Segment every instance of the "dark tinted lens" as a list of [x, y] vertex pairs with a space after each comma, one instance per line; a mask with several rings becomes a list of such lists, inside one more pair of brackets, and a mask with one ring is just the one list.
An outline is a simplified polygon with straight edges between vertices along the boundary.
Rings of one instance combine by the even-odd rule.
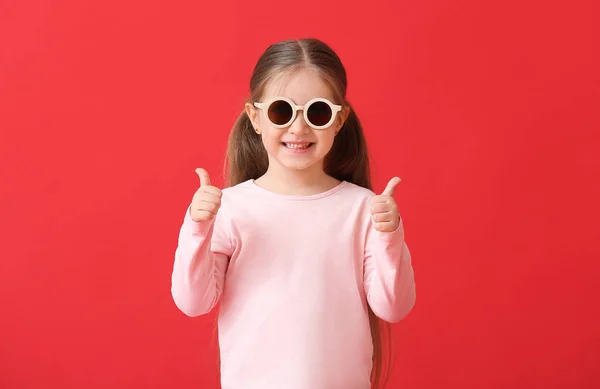
[[332, 116], [332, 112], [330, 106], [324, 102], [316, 102], [311, 104], [307, 112], [307, 115], [310, 122], [316, 126], [321, 126], [325, 125], [330, 121]]
[[293, 113], [293, 109], [288, 102], [281, 100], [279, 100], [272, 103], [269, 108], [268, 113], [269, 118], [274, 124], [278, 125], [282, 125], [288, 123], [292, 117]]

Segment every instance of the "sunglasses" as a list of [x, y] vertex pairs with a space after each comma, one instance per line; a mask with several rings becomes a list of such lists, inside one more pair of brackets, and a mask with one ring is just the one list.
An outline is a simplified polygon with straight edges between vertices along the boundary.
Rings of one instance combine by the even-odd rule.
[[298, 110], [302, 110], [305, 122], [311, 127], [318, 130], [327, 128], [333, 123], [338, 112], [342, 109], [342, 105], [336, 105], [324, 98], [314, 98], [310, 100], [303, 106], [299, 106], [289, 99], [284, 97], [276, 97], [262, 103], [255, 102], [254, 106], [264, 111], [267, 118], [275, 128], [284, 128], [293, 123], [296, 118]]

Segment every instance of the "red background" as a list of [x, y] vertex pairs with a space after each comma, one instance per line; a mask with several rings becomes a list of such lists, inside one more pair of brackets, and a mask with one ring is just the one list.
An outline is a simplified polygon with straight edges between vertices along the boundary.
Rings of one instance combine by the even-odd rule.
[[329, 2], [149, 1], [4, 0], [0, 2], [0, 304], [0, 388], [216, 388], [216, 350], [212, 342], [215, 315], [190, 319], [177, 310], [170, 296], [170, 277], [176, 240], [183, 214], [198, 184], [195, 167], [205, 167], [218, 185], [228, 132], [243, 103], [253, 65], [268, 44], [280, 39], [315, 36], [325, 40], [341, 55], [349, 74], [349, 96], [364, 124], [370, 145], [376, 188], [380, 191], [394, 174], [404, 179], [396, 195], [404, 218], [417, 276], [417, 306], [407, 319], [394, 327], [396, 356], [390, 388], [599, 388], [600, 332], [598, 220], [600, 191], [599, 50], [598, 3], [594, 1], [385, 1], [349, 4]]

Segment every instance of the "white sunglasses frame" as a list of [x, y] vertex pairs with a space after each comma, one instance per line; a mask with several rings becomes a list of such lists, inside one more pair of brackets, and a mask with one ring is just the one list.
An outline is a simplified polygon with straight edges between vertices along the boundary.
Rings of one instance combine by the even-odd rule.
[[[303, 116], [306, 123], [312, 128], [318, 130], [326, 129], [332, 125], [336, 118], [338, 113], [342, 110], [342, 105], [337, 105], [324, 98], [314, 98], [310, 100], [304, 105], [296, 105], [291, 99], [284, 97], [275, 97], [263, 103], [255, 102], [254, 106], [262, 110], [266, 119], [276, 128], [285, 128], [291, 125], [295, 120], [297, 116], [297, 112], [302, 109], [303, 113]], [[276, 101], [279, 101], [282, 100], [290, 104], [292, 108], [293, 112], [291, 119], [286, 123], [282, 125], [278, 125], [272, 122], [268, 116], [268, 110], [271, 104]], [[321, 126], [314, 125], [308, 118], [307, 112], [311, 104], [316, 103], [317, 102], [324, 102], [329, 106], [332, 112], [332, 116], [329, 122]]]

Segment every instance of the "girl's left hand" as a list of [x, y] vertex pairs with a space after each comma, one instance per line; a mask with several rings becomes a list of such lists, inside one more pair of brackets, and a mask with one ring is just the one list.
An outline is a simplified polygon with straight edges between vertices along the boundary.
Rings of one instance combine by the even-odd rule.
[[370, 210], [375, 229], [381, 232], [393, 232], [399, 227], [400, 218], [397, 204], [393, 196], [396, 187], [402, 180], [398, 177], [394, 177], [389, 182], [381, 195], [374, 196], [371, 200]]

